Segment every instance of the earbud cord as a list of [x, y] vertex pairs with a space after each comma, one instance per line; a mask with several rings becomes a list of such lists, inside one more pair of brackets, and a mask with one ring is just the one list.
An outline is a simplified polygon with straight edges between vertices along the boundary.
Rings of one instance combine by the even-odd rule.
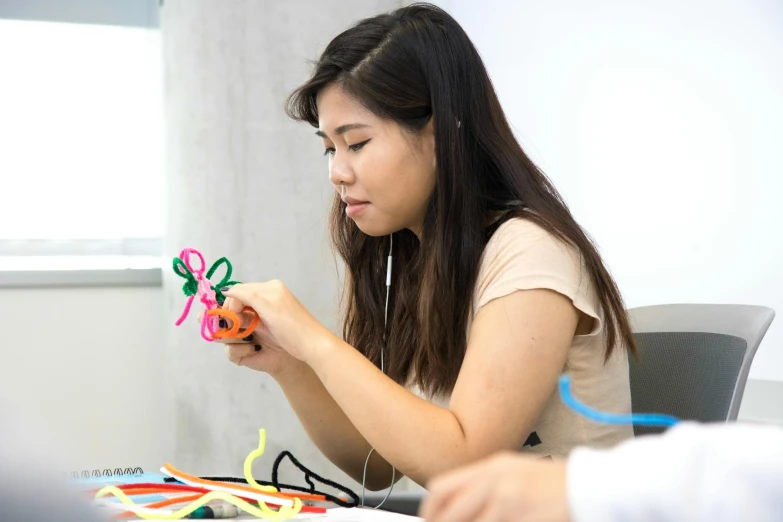
[[[390, 234], [390, 246], [387, 261], [386, 286], [386, 295], [384, 319], [384, 342], [381, 347], [380, 364], [382, 372], [385, 372], [384, 361], [384, 349], [386, 342], [386, 329], [388, 321], [388, 313], [392, 268], [393, 236], [394, 235]], [[375, 451], [373, 447], [368, 454], [367, 458], [364, 465], [362, 484], [361, 505], [365, 506], [365, 489], [367, 469], [371, 455]], [[389, 497], [395, 485], [396, 473], [394, 466], [392, 466], [392, 478], [389, 490], [383, 500], [376, 506], [372, 509], [378, 509], [384, 504]]]

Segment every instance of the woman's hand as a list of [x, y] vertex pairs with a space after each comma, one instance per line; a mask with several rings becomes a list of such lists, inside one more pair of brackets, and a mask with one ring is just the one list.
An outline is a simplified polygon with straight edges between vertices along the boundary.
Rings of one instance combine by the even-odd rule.
[[566, 491], [566, 463], [561, 461], [528, 457], [513, 453], [503, 453], [433, 479], [427, 486], [429, 493], [422, 503], [420, 514], [428, 522], [477, 522], [536, 521], [567, 522], [571, 520]]
[[[216, 338], [215, 341], [226, 345], [225, 351], [228, 359], [238, 366], [244, 366], [255, 370], [264, 372], [276, 377], [306, 365], [272, 342], [266, 342], [262, 344], [262, 339], [267, 339], [269, 334], [265, 334], [264, 322], [260, 322], [252, 334], [244, 339], [238, 338]], [[244, 305], [236, 299], [227, 296], [222, 308], [231, 311], [239, 317], [241, 322], [240, 329], [245, 330], [250, 324], [253, 318], [252, 314], [248, 312], [243, 312]], [[199, 323], [202, 319], [203, 311], [199, 315]]]
[[[315, 319], [280, 280], [262, 283], [236, 284], [223, 292], [228, 298], [224, 306], [230, 302], [233, 311], [240, 310], [244, 306], [249, 306], [257, 312], [260, 318], [260, 323], [254, 334], [255, 341], [262, 346], [259, 354], [269, 347], [273, 350], [282, 350], [308, 365], [318, 351], [337, 339], [335, 335]], [[259, 356], [242, 352], [244, 357], [256, 357]], [[239, 363], [246, 365], [244, 358]]]

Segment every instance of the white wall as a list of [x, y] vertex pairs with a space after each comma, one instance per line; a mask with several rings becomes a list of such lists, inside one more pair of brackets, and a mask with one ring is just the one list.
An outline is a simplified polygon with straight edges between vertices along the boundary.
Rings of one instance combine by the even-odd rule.
[[770, 306], [779, 313], [760, 348], [751, 371], [752, 378], [783, 380], [783, 204], [783, 3], [763, 0], [707, 1], [655, 1], [561, 0], [550, 2], [449, 0], [438, 2], [461, 23], [482, 54], [508, 116], [526, 150], [535, 158], [564, 194], [576, 216], [597, 241], [630, 306], [676, 302], [744, 303]]
[[170, 407], [173, 396], [162, 363], [166, 327], [163, 323], [163, 293], [160, 287], [145, 288], [80, 288], [0, 289], [0, 315], [3, 332], [0, 344], [0, 401], [23, 408], [50, 433], [46, 438], [70, 453], [62, 457], [71, 467], [63, 471], [141, 466], [145, 471], [157, 471], [162, 464], [171, 460], [172, 450]]
[[[168, 258], [175, 256], [186, 246], [197, 247], [210, 261], [226, 255], [236, 266], [234, 278], [247, 282], [280, 278], [323, 325], [335, 329], [338, 316], [338, 285], [335, 262], [326, 237], [329, 203], [333, 188], [327, 180], [328, 168], [311, 127], [288, 118], [282, 109], [286, 97], [309, 76], [310, 63], [335, 36], [358, 20], [399, 7], [399, 0], [302, 0], [298, 2], [226, 2], [222, 0], [167, 0], [160, 14], [165, 69], [167, 217], [164, 250]], [[270, 376], [228, 363], [222, 350], [206, 344], [193, 328], [174, 329], [166, 345], [167, 354], [180, 371], [174, 382], [175, 460], [190, 471], [240, 470], [249, 448], [256, 444], [259, 428], [265, 428], [268, 456], [254, 468], [261, 477], [270, 475], [274, 455], [285, 448], [316, 473], [346, 484], [349, 478], [327, 460], [311, 442], [277, 384]], [[165, 316], [173, 322], [182, 312], [181, 279], [168, 270], [164, 279]], [[281, 481], [301, 480], [301, 473], [292, 466], [283, 466], [280, 473]]]

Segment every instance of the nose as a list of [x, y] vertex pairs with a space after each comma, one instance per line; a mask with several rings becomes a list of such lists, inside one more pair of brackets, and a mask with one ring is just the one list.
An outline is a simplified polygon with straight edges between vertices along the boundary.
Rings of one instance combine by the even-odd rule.
[[347, 161], [341, 157], [340, 153], [336, 152], [330, 160], [329, 167], [329, 178], [332, 184], [339, 189], [340, 186], [353, 184], [355, 177], [353, 171]]

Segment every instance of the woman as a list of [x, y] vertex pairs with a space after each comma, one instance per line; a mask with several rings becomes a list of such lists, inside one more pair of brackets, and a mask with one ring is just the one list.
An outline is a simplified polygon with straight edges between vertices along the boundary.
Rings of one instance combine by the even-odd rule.
[[[630, 411], [627, 352], [635, 350], [621, 295], [595, 249], [549, 181], [522, 151], [506, 120], [479, 55], [460, 26], [444, 11], [421, 3], [363, 21], [336, 37], [325, 49], [310, 80], [290, 95], [288, 114], [317, 128], [328, 158], [329, 177], [336, 190], [331, 219], [331, 240], [346, 266], [343, 341], [317, 322], [280, 281], [238, 285], [227, 291], [226, 307], [238, 312], [245, 304], [257, 310], [262, 322], [251, 342], [228, 345], [231, 362], [269, 373], [277, 380], [312, 440], [332, 462], [371, 489], [388, 488], [393, 469], [422, 485], [435, 475], [503, 449], [518, 449], [542, 456], [564, 456], [576, 445], [610, 446], [632, 435], [630, 428], [589, 424], [563, 406], [554, 392], [560, 373], [570, 372], [576, 395], [596, 408], [620, 413]], [[387, 262], [392, 268], [387, 288]]]

